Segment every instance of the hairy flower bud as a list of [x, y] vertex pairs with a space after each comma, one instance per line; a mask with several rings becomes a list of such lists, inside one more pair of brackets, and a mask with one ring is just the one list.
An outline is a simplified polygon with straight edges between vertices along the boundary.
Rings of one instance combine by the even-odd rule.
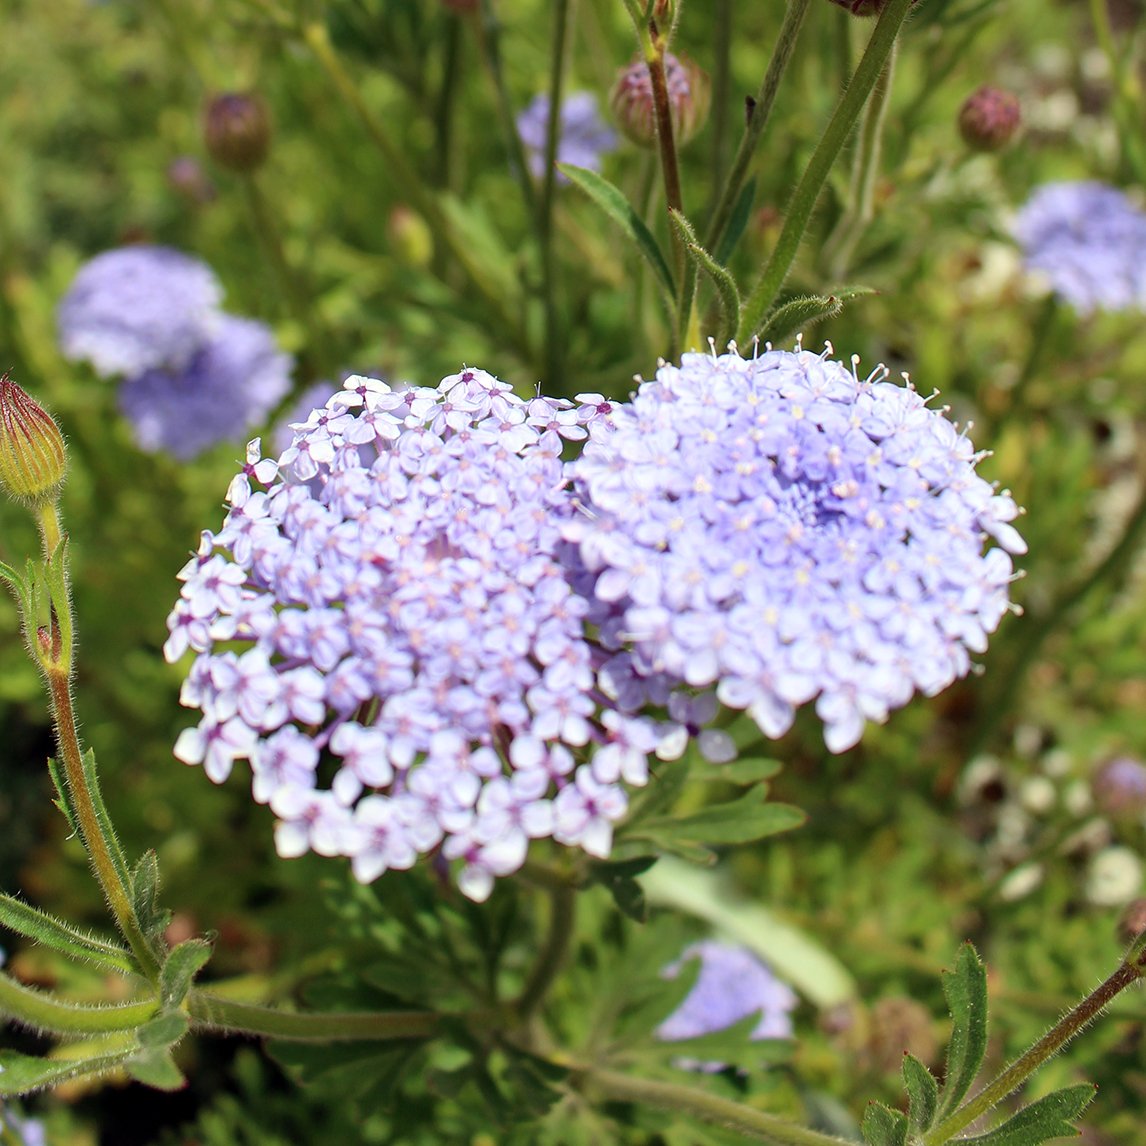
[[984, 85], [971, 94], [963, 104], [958, 117], [958, 124], [961, 135], [969, 147], [981, 151], [996, 151], [1004, 147], [1016, 134], [1021, 124], [1021, 108], [1018, 98], [1012, 93], [1003, 89]]
[[0, 485], [13, 497], [36, 504], [48, 502], [55, 498], [66, 474], [66, 452], [62, 434], [51, 416], [5, 373], [0, 379]]
[[[710, 86], [707, 74], [693, 62], [667, 53], [664, 58], [666, 84], [674, 135], [678, 144], [684, 144], [692, 138], [707, 119], [710, 102]], [[610, 96], [611, 105], [619, 125], [628, 138], [640, 146], [655, 147], [656, 135], [652, 81], [647, 63], [639, 56], [619, 74]]]
[[224, 168], [240, 173], [249, 173], [259, 168], [267, 158], [271, 136], [270, 120], [265, 102], [255, 93], [225, 93], [213, 97], [207, 105], [204, 124], [204, 137], [207, 150], [212, 159]]

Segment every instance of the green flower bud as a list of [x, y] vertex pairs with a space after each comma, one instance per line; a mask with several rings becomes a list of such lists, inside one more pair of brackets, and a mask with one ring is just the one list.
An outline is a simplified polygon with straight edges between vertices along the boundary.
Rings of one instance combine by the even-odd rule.
[[255, 93], [225, 93], [214, 97], [207, 104], [204, 125], [204, 135], [207, 151], [213, 160], [226, 169], [240, 173], [250, 173], [262, 166], [268, 154], [271, 137], [270, 117], [265, 102]]
[[67, 459], [63, 436], [51, 416], [5, 373], [0, 379], [0, 486], [12, 497], [36, 505], [54, 501], [65, 478]]

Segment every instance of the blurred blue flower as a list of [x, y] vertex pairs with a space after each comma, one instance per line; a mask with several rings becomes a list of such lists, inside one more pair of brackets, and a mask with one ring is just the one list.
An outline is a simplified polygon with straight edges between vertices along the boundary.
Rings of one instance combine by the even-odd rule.
[[[685, 354], [680, 367], [665, 364], [633, 397], [588, 424], [590, 439], [571, 471], [584, 512], [569, 520], [564, 533], [581, 551], [579, 591], [599, 602], [590, 619], [616, 657], [602, 669], [607, 694], [632, 711], [655, 697], [640, 690], [645, 679], [662, 692], [664, 676], [697, 690], [715, 687], [722, 704], [749, 712], [766, 736], [779, 737], [790, 727], [797, 706], [815, 699], [829, 749], [841, 752], [859, 741], [865, 720], [882, 721], [917, 690], [930, 696], [965, 674], [1008, 608], [1011, 557], [1026, 548], [1009, 522], [1020, 512], [1012, 499], [975, 474], [977, 456], [970, 441], [911, 387], [887, 382], [883, 367], [864, 380], [843, 364], [808, 352], [769, 351], [758, 356]], [[1002, 547], [983, 549], [990, 536]]]
[[1095, 181], [1048, 183], [1036, 189], [1015, 220], [1014, 233], [1022, 248], [1027, 269], [1045, 276], [1054, 292], [1082, 315], [1098, 310], [1146, 309], [1146, 214], [1120, 190]]
[[[230, 510], [219, 534], [205, 533], [198, 553], [182, 571], [182, 596], [168, 620], [167, 660], [197, 652], [180, 699], [203, 713], [199, 725], [180, 734], [174, 754], [222, 783], [238, 758], [250, 761], [254, 798], [277, 814], [276, 847], [283, 857], [315, 852], [350, 857], [356, 878], [366, 882], [435, 850], [460, 864], [459, 887], [474, 900], [488, 897], [495, 879], [522, 866], [530, 839], [546, 836], [602, 857], [610, 851], [613, 825], [628, 809], [622, 781], [642, 785], [657, 734], [651, 722], [596, 708], [595, 656], [582, 624], [588, 606], [568, 584], [559, 520], [573, 512], [561, 451], [565, 440], [582, 440], [597, 409], [577, 410], [567, 400], [519, 399], [505, 382], [469, 368], [431, 388], [394, 389], [374, 379], [351, 377], [324, 408], [314, 410], [276, 462], [263, 457], [255, 441], [229, 491]], [[320, 758], [334, 768], [329, 788], [320, 784]]]
[[292, 359], [278, 349], [272, 330], [260, 322], [219, 314], [213, 334], [180, 369], [156, 368], [125, 379], [119, 391], [120, 408], [132, 424], [139, 447], [150, 452], [165, 450], [182, 460], [190, 459], [216, 443], [237, 437], [262, 421], [289, 390]]
[[[664, 969], [663, 978], [675, 979], [686, 964], [695, 959], [701, 960], [698, 976], [685, 1001], [658, 1027], [657, 1036], [664, 1041], [679, 1041], [725, 1030], [751, 1015], [758, 1014], [759, 1020], [750, 1037], [755, 1040], [791, 1038], [793, 1033], [790, 1012], [796, 1007], [798, 999], [790, 987], [776, 978], [765, 964], [748, 948], [707, 939], [690, 945], [678, 960]], [[718, 1062], [700, 1062], [690, 1059], [679, 1061], [685, 1068], [712, 1071], [724, 1069], [725, 1064]]]
[[[566, 97], [561, 104], [557, 158], [558, 162], [600, 171], [602, 154], [613, 150], [617, 144], [617, 135], [600, 117], [596, 98], [591, 92], [575, 92]], [[530, 171], [535, 178], [542, 178], [544, 167], [549, 115], [549, 96], [543, 92], [537, 96], [517, 118], [517, 128], [526, 150]], [[558, 182], [569, 182], [564, 176], [558, 173]]]
[[62, 351], [67, 359], [88, 361], [100, 376], [135, 376], [150, 370], [183, 370], [219, 326], [222, 288], [208, 266], [171, 248], [151, 246], [130, 246], [101, 253], [83, 266], [58, 307], [58, 325]]
[[[48, 1146], [45, 1126], [39, 1120], [18, 1116], [9, 1105], [4, 1105], [0, 1112], [0, 1127], [16, 1136], [16, 1140], [24, 1146]], [[5, 1141], [9, 1140], [6, 1136]]]

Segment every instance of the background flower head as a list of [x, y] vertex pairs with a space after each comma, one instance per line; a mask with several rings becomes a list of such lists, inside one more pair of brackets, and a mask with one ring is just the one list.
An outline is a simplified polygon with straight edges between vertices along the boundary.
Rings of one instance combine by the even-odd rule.
[[205, 534], [198, 555], [184, 568], [181, 598], [169, 620], [168, 659], [191, 647], [197, 654], [181, 698], [204, 713], [198, 727], [181, 734], [175, 754], [222, 782], [238, 758], [250, 760], [253, 796], [279, 816], [275, 843], [283, 856], [310, 850], [351, 857], [355, 875], [365, 882], [437, 849], [460, 864], [459, 885], [472, 898], [485, 899], [495, 878], [521, 866], [530, 839], [545, 836], [603, 857], [628, 802], [620, 780], [643, 784], [655, 737], [651, 724], [595, 709], [596, 659], [582, 624], [588, 607], [568, 583], [560, 521], [572, 511], [561, 450], [564, 439], [582, 440], [592, 411], [541, 398], [525, 401], [485, 371], [465, 370], [433, 388], [396, 389], [357, 376], [306, 421], [277, 462], [261, 457], [257, 441], [229, 490], [230, 510], [219, 535]]
[[[787, 731], [797, 706], [815, 699], [829, 749], [840, 752], [858, 742], [865, 720], [882, 721], [916, 691], [932, 695], [965, 673], [1008, 607], [1012, 553], [1026, 548], [1009, 522], [1019, 513], [1013, 501], [974, 473], [978, 458], [967, 438], [910, 386], [889, 383], [882, 369], [863, 379], [841, 363], [809, 352], [769, 351], [756, 357], [686, 354], [680, 366], [664, 365], [631, 399], [589, 425], [590, 439], [572, 470], [586, 512], [569, 521], [565, 535], [578, 545], [603, 641], [618, 650], [612, 669], [638, 704], [643, 700], [634, 682], [664, 674], [698, 690], [715, 686], [723, 704], [748, 711], [768, 737]], [[1003, 546], [983, 550], [990, 536]]]
[[291, 357], [278, 349], [272, 330], [258, 321], [220, 314], [213, 335], [181, 369], [154, 368], [127, 379], [119, 390], [119, 407], [131, 423], [140, 448], [149, 451], [165, 450], [181, 460], [190, 459], [218, 442], [236, 437], [262, 421], [290, 389]]
[[[566, 96], [561, 105], [557, 158], [558, 162], [600, 171], [601, 156], [616, 147], [617, 136], [600, 117], [596, 96], [589, 92], [576, 92]], [[526, 151], [530, 171], [535, 178], [543, 177], [549, 114], [549, 96], [543, 93], [538, 95], [518, 117], [517, 127]], [[568, 182], [558, 173], [558, 182]]]
[[1049, 183], [1036, 189], [1016, 217], [1013, 231], [1023, 251], [1025, 267], [1047, 278], [1053, 291], [1082, 315], [1102, 310], [1146, 309], [1146, 214], [1119, 189], [1094, 181]]
[[58, 324], [62, 351], [68, 359], [88, 361], [100, 376], [136, 376], [148, 370], [182, 370], [214, 332], [219, 320], [222, 289], [210, 267], [174, 249], [156, 246], [130, 246], [104, 252], [83, 265], [58, 308]]

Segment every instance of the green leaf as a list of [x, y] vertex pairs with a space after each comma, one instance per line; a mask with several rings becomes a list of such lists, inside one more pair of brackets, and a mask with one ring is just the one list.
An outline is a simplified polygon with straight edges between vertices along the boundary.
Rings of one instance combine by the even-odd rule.
[[721, 310], [721, 322], [713, 339], [719, 349], [725, 347], [735, 332], [739, 319], [741, 301], [739, 291], [734, 278], [728, 270], [714, 259], [700, 244], [691, 225], [682, 213], [670, 209], [670, 218], [684, 245], [686, 252], [694, 264], [706, 273], [716, 288]]
[[983, 1135], [959, 1139], [960, 1146], [1037, 1146], [1052, 1139], [1078, 1136], [1078, 1130], [1073, 1124], [1092, 1099], [1097, 1088], [1091, 1084], [1078, 1084], [1052, 1093], [1023, 1108], [1000, 1126]]
[[910, 1054], [905, 1054], [901, 1069], [909, 1099], [908, 1115], [911, 1131], [916, 1132], [923, 1132], [933, 1125], [938, 1105], [938, 1084], [926, 1066], [921, 1061]]
[[588, 169], [568, 164], [558, 163], [557, 168], [583, 191], [604, 214], [620, 227], [625, 234], [634, 244], [649, 264], [671, 307], [676, 303], [676, 289], [669, 266], [654, 236], [620, 189], [598, 174]]
[[790, 300], [771, 311], [765, 318], [761, 327], [756, 333], [761, 342], [768, 342], [775, 345], [827, 318], [835, 317], [842, 311], [845, 304], [855, 298], [875, 293], [871, 287], [848, 287], [826, 296], [814, 295], [801, 296]]
[[633, 834], [642, 836], [667, 835], [711, 845], [730, 845], [750, 842], [801, 826], [807, 818], [802, 810], [793, 806], [769, 801], [766, 788], [758, 786], [750, 789], [734, 800], [707, 808], [693, 815], [677, 818], [663, 817], [648, 821]]
[[901, 1112], [892, 1110], [880, 1102], [873, 1102], [868, 1105], [863, 1118], [861, 1128], [865, 1142], [870, 1146], [907, 1146], [908, 1120]]
[[754, 1013], [723, 1029], [693, 1038], [673, 1040], [659, 1038], [647, 1048], [637, 1052], [642, 1058], [672, 1063], [683, 1059], [707, 1063], [714, 1062], [753, 1070], [762, 1064], [777, 1065], [790, 1059], [795, 1045], [791, 1039], [769, 1039], [753, 1040], [751, 1036], [760, 1023], [760, 1014]]
[[6, 582], [11, 588], [18, 601], [23, 602], [27, 592], [27, 588], [24, 578], [12, 567], [0, 560], [0, 579]]
[[62, 766], [54, 757], [50, 757], [47, 762], [50, 776], [57, 795], [53, 803], [64, 815], [68, 823], [70, 834], [79, 837], [80, 831], [77, 817], [71, 801], [70, 792]]
[[632, 814], [618, 832], [617, 839], [624, 839], [633, 827], [672, 807], [689, 778], [691, 770], [689, 760], [685, 758], [657, 765]]
[[166, 1091], [172, 1091], [180, 1089], [186, 1085], [186, 1078], [175, 1063], [170, 1051], [164, 1048], [151, 1050], [138, 1055], [125, 1064], [128, 1074], [137, 1081], [147, 1086]]
[[147, 1049], [165, 1048], [179, 1041], [186, 1033], [190, 1025], [189, 1017], [181, 1012], [169, 1011], [157, 1016], [138, 1029], [137, 1036], [140, 1046]]
[[987, 994], [986, 969], [973, 946], [969, 943], [962, 946], [957, 956], [954, 970], [943, 973], [943, 990], [953, 1022], [951, 1038], [947, 1049], [945, 1079], [936, 1118], [942, 1120], [956, 1109], [970, 1088], [980, 1068], [987, 1047]]
[[694, 778], [709, 782], [726, 782], [743, 786], [752, 785], [768, 780], [777, 774], [782, 768], [781, 761], [765, 758], [739, 758], [727, 764], [711, 765], [697, 773]]
[[529, 1117], [535, 1118], [542, 1117], [563, 1097], [563, 1091], [559, 1088], [569, 1075], [567, 1070], [522, 1050], [506, 1046], [504, 1050], [507, 1058], [504, 1078], [512, 1085], [521, 1110]]
[[389, 1108], [397, 1099], [395, 1090], [404, 1072], [421, 1058], [410, 1046], [373, 1043], [315, 1044], [274, 1040], [267, 1045], [269, 1053], [303, 1085], [318, 1084], [333, 1098], [359, 1102], [369, 1108]]
[[160, 879], [157, 853], [149, 848], [140, 858], [130, 877], [130, 884], [134, 911], [144, 933], [149, 939], [159, 939], [170, 923], [171, 913], [160, 908], [158, 902]]
[[765, 959], [777, 974], [820, 1008], [829, 1008], [857, 997], [856, 986], [848, 970], [814, 938], [754, 901], [746, 899], [731, 889], [720, 872], [696, 868], [667, 856], [641, 878], [649, 904], [669, 906], [705, 921], [726, 938], [745, 945]]
[[42, 911], [8, 895], [0, 894], [0, 924], [12, 931], [31, 939], [62, 954], [92, 962], [106, 969], [129, 974], [137, 969], [133, 959], [123, 947], [88, 934]]
[[160, 972], [160, 995], [164, 1007], [177, 1007], [181, 1005], [189, 992], [194, 978], [210, 958], [213, 944], [203, 939], [195, 938], [180, 943], [168, 954]]
[[727, 263], [746, 227], [750, 217], [755, 193], [755, 178], [745, 184], [729, 216], [729, 221], [725, 229], [724, 234], [713, 253], [717, 262], [723, 265]]
[[78, 1078], [102, 1075], [121, 1067], [137, 1052], [134, 1046], [109, 1052], [104, 1039], [84, 1043], [70, 1044], [67, 1049], [69, 1058], [48, 1059], [25, 1055], [10, 1051], [0, 1051], [0, 1097], [9, 1098], [28, 1094]]

